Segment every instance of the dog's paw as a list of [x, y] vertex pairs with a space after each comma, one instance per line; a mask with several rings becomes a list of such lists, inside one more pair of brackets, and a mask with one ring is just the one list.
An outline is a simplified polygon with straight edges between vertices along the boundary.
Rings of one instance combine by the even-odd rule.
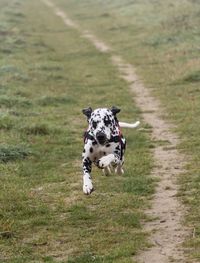
[[119, 175], [123, 175], [124, 173], [124, 171], [122, 167], [121, 166], [117, 166], [115, 169], [115, 173]]
[[115, 161], [115, 156], [112, 154], [108, 154], [110, 155], [104, 156], [98, 160], [98, 167], [102, 169], [105, 169], [103, 168], [107, 167]]
[[85, 182], [83, 186], [83, 190], [84, 194], [88, 195], [92, 193], [94, 190], [93, 185], [91, 181], [87, 180], [87, 182]]
[[103, 169], [103, 175], [107, 176], [111, 174], [112, 174], [112, 169], [110, 165], [106, 167]]

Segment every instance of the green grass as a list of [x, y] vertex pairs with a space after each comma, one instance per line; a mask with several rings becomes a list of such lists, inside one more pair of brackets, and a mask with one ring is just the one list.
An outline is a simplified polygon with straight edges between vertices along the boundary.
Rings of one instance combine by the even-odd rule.
[[147, 237], [141, 226], [143, 221], [149, 220], [144, 214], [144, 210], [148, 207], [155, 183], [149, 174], [153, 165], [150, 152], [152, 145], [148, 138], [148, 134], [135, 130], [123, 130], [128, 142], [125, 167], [126, 171], [125, 176], [113, 176], [104, 177], [98, 169], [94, 168], [93, 173], [95, 192], [90, 196], [85, 196], [82, 192], [81, 156], [83, 145], [83, 134], [87, 126], [87, 122], [81, 110], [87, 106], [98, 107], [110, 107], [114, 105], [121, 107], [120, 119], [131, 121], [140, 119], [140, 111], [135, 105], [126, 83], [118, 77], [117, 69], [112, 66], [107, 55], [100, 53], [76, 32], [67, 28], [60, 19], [52, 14], [41, 1], [6, 0], [0, 0], [0, 77], [1, 81], [0, 90], [0, 131], [1, 135], [0, 158], [0, 261], [9, 263], [38, 262], [132, 262], [132, 258], [141, 249], [147, 246]]
[[3, 114], [1, 115], [0, 116], [0, 130], [10, 130], [13, 126], [13, 119], [7, 114]]
[[0, 148], [0, 162], [8, 163], [6, 162], [12, 161], [24, 159], [30, 155], [30, 151], [24, 146], [19, 145], [19, 146], [2, 145]]
[[199, 185], [200, 171], [199, 167], [200, 159], [200, 142], [199, 138], [200, 122], [200, 93], [199, 82], [200, 78], [199, 70], [200, 66], [199, 53], [200, 29], [199, 25], [200, 21], [200, 6], [199, 1], [181, 1], [175, 0], [160, 1], [162, 0], [150, 1], [144, 0], [138, 1], [120, 0], [108, 1], [99, 1], [86, 0], [79, 2], [72, 0], [67, 1], [61, 0], [54, 1], [67, 12], [69, 16], [80, 24], [84, 28], [90, 29], [95, 35], [113, 47], [114, 51], [119, 54], [129, 62], [136, 66], [137, 72], [144, 83], [161, 102], [166, 111], [165, 118], [176, 124], [177, 128], [176, 131], [180, 136], [182, 141], [179, 147], [181, 151], [188, 155], [189, 163], [187, 166], [187, 172], [179, 178], [180, 188], [180, 195], [187, 208], [185, 223], [191, 230], [195, 229], [195, 235], [187, 238], [185, 243], [191, 262], [195, 259], [200, 260], [200, 225], [199, 221], [200, 215], [199, 203], [200, 199], [200, 183]]
[[[57, 17], [40, 2], [17, 0], [6, 1], [0, 0], [0, 113], [1, 152], [6, 161], [0, 163], [1, 180], [0, 193], [0, 233], [6, 233], [0, 235], [0, 260], [4, 262], [87, 262], [132, 262], [132, 258], [141, 249], [147, 246], [146, 237], [141, 226], [141, 222], [148, 220], [143, 213], [154, 190], [154, 181], [148, 176], [152, 166], [150, 151], [154, 144], [164, 142], [149, 142], [146, 132], [124, 131], [128, 141], [128, 149], [126, 155], [126, 174], [121, 177], [114, 176], [102, 177], [99, 171], [94, 169], [93, 174], [96, 191], [89, 197], [83, 197], [81, 167], [82, 135], [88, 124], [81, 114], [81, 109], [87, 106], [95, 107], [116, 105], [122, 108], [119, 118], [127, 120], [140, 119], [140, 110], [134, 106], [126, 83], [119, 78], [117, 70], [113, 68], [107, 56], [96, 51], [91, 44], [79, 36], [78, 32], [65, 27], [61, 19]], [[188, 212], [185, 219], [185, 224], [195, 230], [194, 235], [187, 238], [185, 243], [191, 263], [195, 259], [200, 260], [200, 211], [199, 207], [200, 195], [199, 153], [200, 147], [199, 132], [200, 128], [199, 49], [200, 32], [199, 25], [200, 6], [198, 1], [146, 1], [128, 1], [55, 0], [55, 3], [64, 10], [85, 29], [90, 29], [100, 38], [113, 47], [114, 51], [136, 66], [138, 74], [144, 82], [160, 100], [166, 109], [165, 117], [177, 125], [176, 131], [182, 139], [179, 149], [187, 154], [190, 160], [185, 174], [180, 177], [180, 196], [187, 207]]]

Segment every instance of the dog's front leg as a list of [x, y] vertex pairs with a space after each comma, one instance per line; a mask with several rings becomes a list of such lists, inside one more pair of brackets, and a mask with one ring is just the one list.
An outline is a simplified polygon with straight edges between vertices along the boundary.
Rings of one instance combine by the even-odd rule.
[[109, 167], [109, 165], [114, 165], [114, 166], [119, 164], [120, 163], [120, 159], [118, 155], [116, 154], [109, 154], [105, 156], [104, 156], [98, 160], [97, 164], [99, 168], [103, 168], [102, 169], [106, 167]]
[[92, 161], [90, 157], [90, 149], [89, 145], [86, 144], [84, 148], [83, 155], [83, 192], [88, 195], [92, 193], [94, 189], [93, 186], [91, 176], [92, 165]]
[[89, 158], [89, 157], [83, 159], [83, 192], [86, 194], [91, 194], [94, 189], [93, 190], [93, 186], [90, 173], [91, 173], [91, 167], [92, 163], [90, 159]]

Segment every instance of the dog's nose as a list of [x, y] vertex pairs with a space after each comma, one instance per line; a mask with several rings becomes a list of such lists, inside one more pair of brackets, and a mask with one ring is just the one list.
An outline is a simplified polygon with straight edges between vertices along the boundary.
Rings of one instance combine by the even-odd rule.
[[102, 132], [98, 132], [96, 136], [97, 139], [100, 144], [104, 144], [106, 141], [106, 135]]

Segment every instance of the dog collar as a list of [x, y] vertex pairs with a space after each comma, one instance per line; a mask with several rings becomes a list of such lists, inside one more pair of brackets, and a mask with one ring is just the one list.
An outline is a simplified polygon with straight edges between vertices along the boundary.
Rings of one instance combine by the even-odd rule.
[[95, 140], [94, 136], [89, 132], [87, 130], [84, 134], [84, 141], [85, 143], [86, 139], [89, 139], [94, 141]]
[[[109, 142], [112, 143], [110, 142], [118, 143], [116, 142], [121, 142], [122, 136], [121, 132], [120, 134], [115, 136], [111, 136], [110, 140], [108, 140], [108, 144]], [[91, 141], [96, 141], [94, 137], [91, 133], [91, 132], [86, 131], [84, 134], [84, 141], [85, 143], [86, 139], [93, 140]]]
[[115, 142], [116, 143], [121, 141], [121, 136], [117, 135], [116, 136], [112, 136], [110, 140], [108, 141], [111, 142]]

